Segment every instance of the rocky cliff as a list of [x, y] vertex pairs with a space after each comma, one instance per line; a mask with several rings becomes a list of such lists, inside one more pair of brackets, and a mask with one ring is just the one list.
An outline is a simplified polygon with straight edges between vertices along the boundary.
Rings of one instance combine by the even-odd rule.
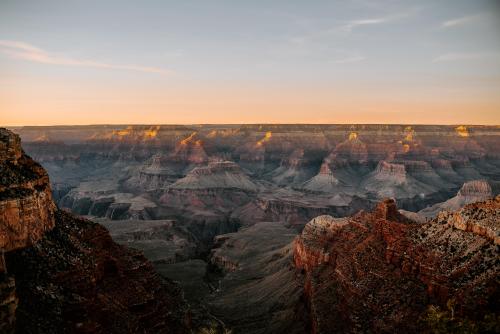
[[128, 249], [113, 242], [107, 230], [97, 224], [78, 218], [57, 209], [51, 198], [48, 176], [43, 168], [22, 152], [19, 137], [7, 130], [0, 128], [0, 162], [1, 174], [0, 197], [0, 241], [3, 255], [0, 271], [0, 332], [40, 333], [187, 333], [188, 316], [179, 289], [171, 283], [161, 280], [141, 253]]
[[373, 212], [361, 212], [349, 218], [337, 219], [326, 216], [315, 218], [309, 222], [294, 243], [294, 263], [304, 274], [304, 296], [308, 302], [311, 325], [313, 333], [349, 332], [415, 332], [425, 330], [427, 324], [420, 322], [429, 304], [444, 306], [450, 300], [454, 300], [456, 316], [462, 316], [472, 319], [480, 319], [487, 313], [499, 314], [497, 301], [500, 293], [498, 278], [500, 272], [498, 242], [500, 206], [500, 196], [493, 200], [467, 206], [456, 213], [440, 217], [428, 223], [415, 223], [399, 214], [393, 201], [387, 200], [379, 204]]
[[45, 231], [50, 230], [54, 225], [54, 216], [55, 206], [52, 199], [48, 175], [40, 165], [23, 154], [19, 137], [4, 129], [0, 129], [0, 169], [1, 173], [0, 184], [0, 250], [9, 251], [31, 245], [42, 237]]

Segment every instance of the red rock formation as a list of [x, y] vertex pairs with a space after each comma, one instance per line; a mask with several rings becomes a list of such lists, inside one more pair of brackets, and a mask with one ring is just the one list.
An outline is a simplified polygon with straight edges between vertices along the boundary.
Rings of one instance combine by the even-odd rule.
[[203, 147], [203, 141], [198, 138], [197, 132], [194, 132], [186, 138], [177, 143], [173, 154], [172, 159], [183, 162], [196, 164], [200, 164], [205, 162], [209, 159]]
[[0, 168], [1, 172], [0, 185], [0, 250], [9, 251], [31, 245], [42, 237], [45, 231], [50, 230], [54, 225], [54, 216], [55, 206], [52, 199], [48, 176], [44, 169], [38, 164], [23, 154], [18, 136], [7, 130], [0, 129]]
[[128, 249], [113, 242], [107, 230], [99, 225], [73, 216], [57, 209], [51, 198], [48, 176], [43, 168], [23, 153], [18, 136], [4, 129], [0, 129], [0, 167], [1, 171], [0, 196], [0, 246], [2, 250], [0, 261], [0, 332], [11, 333], [15, 327], [17, 332], [30, 333], [188, 333], [186, 310], [179, 289], [172, 284], [161, 280], [151, 265], [140, 252]]
[[491, 197], [492, 195], [492, 191], [491, 187], [486, 180], [475, 180], [475, 181], [471, 181], [464, 183], [464, 184], [460, 190], [457, 195], [462, 196], [468, 197], [471, 196], [476, 196]]
[[16, 289], [19, 300], [17, 323], [17, 331], [46, 333], [62, 331], [76, 333], [180, 333], [187, 332], [185, 323], [185, 307], [182, 302], [181, 292], [173, 285], [162, 281], [151, 265], [140, 252], [128, 249], [113, 242], [107, 230], [99, 225], [79, 218], [58, 210], [55, 228], [33, 247], [17, 251], [7, 256], [7, 266], [16, 279]]
[[401, 164], [390, 163], [383, 160], [379, 162], [375, 171], [377, 178], [381, 179], [388, 178], [393, 180], [398, 183], [402, 183], [406, 181], [406, 172], [405, 165]]
[[358, 138], [358, 133], [354, 132], [350, 132], [348, 139], [341, 143], [336, 146], [334, 151], [336, 156], [343, 159], [347, 159], [349, 161], [366, 162], [368, 155], [367, 149], [365, 144]]
[[[313, 333], [352, 332], [414, 332], [425, 329], [419, 319], [428, 304], [446, 305], [447, 300], [454, 298], [457, 302], [456, 313], [473, 318], [480, 317], [487, 312], [498, 312], [497, 298], [500, 291], [497, 278], [500, 271], [497, 246], [488, 231], [499, 231], [500, 197], [478, 204], [471, 204], [451, 217], [447, 216], [425, 224], [412, 223], [399, 214], [393, 201], [388, 199], [382, 203], [371, 213], [361, 212], [353, 217], [340, 220], [325, 216], [313, 220], [306, 225], [302, 234], [294, 242], [294, 260], [296, 267], [304, 272], [305, 286], [304, 294], [309, 304], [311, 325]], [[457, 220], [466, 224], [456, 225]]]
[[444, 211], [439, 214], [436, 218], [436, 222], [445, 223], [457, 229], [474, 233], [492, 241], [496, 245], [500, 245], [500, 209], [497, 204], [500, 200], [500, 195], [495, 198], [487, 201], [469, 204], [456, 212], [451, 213]]

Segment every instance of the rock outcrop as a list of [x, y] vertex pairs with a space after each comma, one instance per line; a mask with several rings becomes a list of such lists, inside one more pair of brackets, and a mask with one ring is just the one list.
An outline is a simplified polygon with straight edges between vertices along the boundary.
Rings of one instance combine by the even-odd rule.
[[438, 203], [419, 211], [419, 214], [425, 217], [432, 218], [436, 216], [441, 211], [445, 210], [452, 211], [457, 210], [467, 204], [486, 200], [493, 197], [491, 186], [484, 180], [475, 180], [464, 183], [462, 187], [458, 192], [456, 196], [444, 202]]
[[176, 145], [175, 150], [171, 158], [178, 161], [186, 163], [197, 164], [201, 164], [207, 161], [208, 157], [204, 149], [202, 140], [198, 138], [197, 132], [193, 132], [192, 134], [180, 141]]
[[146, 165], [139, 169], [135, 175], [127, 181], [127, 185], [133, 189], [152, 190], [160, 189], [164, 188], [174, 181], [173, 177], [177, 174], [167, 165], [168, 157], [159, 154], [155, 154], [148, 161]]
[[257, 187], [248, 177], [236, 163], [229, 161], [223, 161], [221, 162], [211, 162], [205, 167], [196, 167], [183, 178], [178, 180], [169, 187], [172, 189], [209, 189], [228, 188], [239, 189], [247, 191], [256, 191]]
[[7, 333], [17, 332], [22, 333], [182, 333], [188, 332], [189, 317], [179, 289], [172, 283], [160, 279], [150, 264], [140, 252], [128, 249], [113, 242], [107, 230], [101, 226], [57, 209], [52, 200], [48, 177], [44, 169], [21, 151], [19, 136], [0, 128], [0, 159], [1, 177], [0, 200], [0, 239], [2, 250], [2, 257], [0, 261], [0, 332]]
[[187, 332], [187, 324], [186, 307], [183, 303], [180, 290], [171, 283], [163, 282], [154, 270], [152, 266], [140, 252], [123, 247], [113, 242], [107, 230], [99, 225], [73, 216], [59, 210], [56, 215], [56, 226], [32, 247], [20, 250], [7, 255], [7, 265], [10, 274], [15, 276], [16, 284], [16, 292], [19, 299], [16, 326], [18, 332], [45, 333], [180, 333]]
[[457, 229], [470, 232], [488, 239], [496, 245], [500, 245], [500, 207], [499, 209], [500, 196], [495, 197], [497, 198], [466, 205], [461, 209], [455, 212], [442, 211], [436, 218], [437, 223], [445, 223]]
[[15, 249], [29, 246], [41, 238], [45, 232], [53, 228], [55, 206], [52, 199], [48, 175], [42, 167], [24, 154], [21, 148], [20, 138], [8, 130], [0, 129], [0, 170], [1, 174], [0, 181], [0, 249], [7, 252]]
[[381, 180], [386, 180], [384, 179], [390, 180], [396, 184], [402, 184], [406, 182], [407, 172], [406, 174], [406, 169], [404, 164], [399, 164], [391, 163], [384, 161], [380, 161], [377, 166], [375, 173], [375, 178]]
[[385, 200], [371, 213], [361, 212], [349, 218], [337, 219], [326, 216], [319, 217], [308, 223], [294, 244], [294, 259], [296, 267], [304, 273], [304, 295], [309, 304], [312, 333], [351, 332], [416, 332], [426, 330], [426, 324], [417, 320], [424, 315], [428, 304], [445, 306], [448, 300], [454, 300], [456, 316], [465, 316], [471, 319], [482, 319], [483, 315], [493, 312], [498, 315], [497, 299], [500, 289], [498, 278], [500, 271], [498, 247], [498, 230], [500, 226], [500, 196], [493, 200], [469, 205], [456, 213], [440, 217], [428, 223], [414, 223], [398, 213], [393, 200]]
[[472, 199], [473, 200], [477, 198], [479, 200], [483, 200], [487, 197], [492, 197], [492, 190], [490, 186], [487, 181], [481, 180], [477, 180], [475, 181], [470, 181], [465, 183], [460, 190], [457, 195]]
[[416, 196], [424, 197], [429, 194], [436, 192], [437, 188], [422, 182], [416, 179], [408, 173], [404, 164], [387, 162], [388, 161], [380, 161], [377, 166], [377, 168], [364, 179], [361, 184], [363, 188], [373, 194], [377, 198], [381, 199], [386, 197], [397, 198], [412, 198]]
[[340, 143], [335, 147], [334, 154], [337, 158], [346, 159], [349, 161], [363, 163], [367, 161], [368, 157], [368, 153], [367, 148], [365, 143], [359, 139], [359, 134], [356, 132], [351, 132], [348, 137], [348, 139]]
[[326, 161], [322, 163], [320, 168], [319, 173], [312, 178], [305, 182], [302, 186], [303, 189], [311, 191], [323, 192], [327, 193], [331, 193], [335, 192], [338, 188], [339, 181], [334, 175], [327, 162]]

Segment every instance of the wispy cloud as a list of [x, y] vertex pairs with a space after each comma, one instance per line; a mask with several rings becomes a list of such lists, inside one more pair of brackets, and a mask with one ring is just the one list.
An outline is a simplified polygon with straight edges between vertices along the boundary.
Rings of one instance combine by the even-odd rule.
[[138, 71], [142, 72], [162, 74], [164, 75], [173, 73], [171, 71], [166, 69], [155, 67], [126, 64], [113, 64], [90, 60], [78, 59], [55, 53], [49, 52], [27, 43], [20, 41], [0, 40], [0, 51], [11, 58], [18, 59], [40, 63], [57, 65], [70, 66], [86, 67], [121, 70]]
[[352, 57], [348, 57], [335, 60], [333, 62], [337, 64], [341, 64], [354, 63], [359, 62], [365, 60], [365, 57], [361, 56], [350, 56]]
[[339, 30], [343, 31], [350, 32], [355, 28], [362, 26], [370, 25], [374, 25], [384, 23], [389, 21], [390, 20], [386, 17], [387, 18], [376, 18], [366, 19], [354, 20], [347, 22], [349, 23], [344, 24], [339, 27]]
[[500, 52], [481, 52], [477, 53], [449, 53], [441, 55], [433, 59], [433, 62], [447, 62], [456, 61], [477, 60], [500, 59]]
[[417, 11], [416, 8], [408, 11], [399, 13], [391, 14], [383, 16], [370, 18], [360, 19], [351, 20], [346, 22], [333, 30], [338, 30], [346, 32], [350, 32], [359, 27], [373, 25], [377, 25], [397, 21], [414, 15]]
[[447, 28], [464, 25], [481, 19], [483, 15], [479, 14], [475, 14], [477, 15], [471, 15], [453, 19], [449, 20], [446, 21], [441, 24], [441, 27], [446, 28]]

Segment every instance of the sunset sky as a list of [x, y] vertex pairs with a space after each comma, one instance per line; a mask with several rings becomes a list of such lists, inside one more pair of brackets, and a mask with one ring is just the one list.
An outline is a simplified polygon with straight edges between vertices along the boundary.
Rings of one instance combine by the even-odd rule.
[[326, 1], [207, 1], [179, 1], [73, 0], [45, 1], [0, 0], [0, 125], [110, 124], [235, 123], [373, 123], [500, 124], [500, 1], [463, 0], [401, 1], [384, 0]]

